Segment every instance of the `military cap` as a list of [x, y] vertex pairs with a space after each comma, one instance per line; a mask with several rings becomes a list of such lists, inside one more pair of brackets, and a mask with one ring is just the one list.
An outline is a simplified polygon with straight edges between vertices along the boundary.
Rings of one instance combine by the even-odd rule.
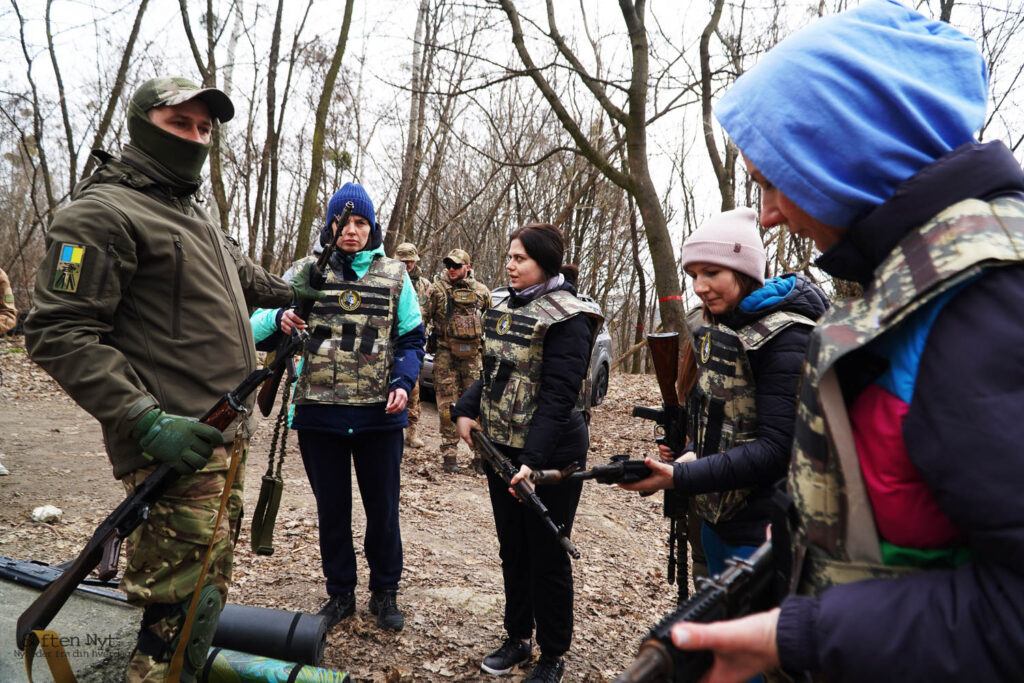
[[443, 260], [443, 263], [447, 266], [451, 264], [459, 266], [468, 265], [471, 263], [470, 257], [466, 251], [457, 248], [450, 251]]
[[229, 97], [222, 91], [216, 88], [204, 88], [183, 77], [160, 77], [146, 81], [134, 93], [131, 104], [143, 113], [160, 106], [174, 106], [193, 99], [199, 99], [207, 105], [212, 116], [222, 123], [229, 121], [234, 115], [234, 107]]
[[417, 262], [420, 260], [417, 250], [414, 244], [407, 242], [397, 245], [395, 252], [395, 258], [401, 261], [406, 262], [410, 261]]

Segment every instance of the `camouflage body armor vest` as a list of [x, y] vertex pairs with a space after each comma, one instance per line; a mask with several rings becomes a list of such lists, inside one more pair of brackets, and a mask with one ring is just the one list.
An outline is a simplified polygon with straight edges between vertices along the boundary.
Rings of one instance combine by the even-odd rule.
[[[689, 398], [687, 407], [691, 422], [689, 432], [698, 458], [727, 451], [735, 446], [755, 439], [757, 430], [756, 387], [747, 352], [759, 349], [781, 331], [794, 324], [815, 325], [814, 320], [792, 312], [776, 311], [736, 331], [720, 324], [706, 324], [694, 332], [694, 346], [699, 372], [697, 383]], [[726, 521], [742, 508], [751, 488], [699, 494], [694, 497], [696, 511], [701, 517], [711, 523]]]
[[816, 595], [830, 586], [871, 578], [887, 578], [919, 570], [914, 567], [882, 565], [877, 530], [858, 461], [850, 422], [837, 371], [837, 363], [904, 322], [908, 316], [946, 291], [974, 277], [986, 269], [1024, 262], [1024, 202], [1006, 198], [988, 202], [965, 199], [941, 212], [922, 227], [908, 234], [875, 271], [875, 278], [861, 298], [836, 301], [817, 326], [811, 338], [800, 392], [789, 481], [799, 519], [794, 539], [791, 589]]
[[460, 286], [455, 286], [445, 278], [438, 279], [438, 284], [444, 294], [446, 303], [443, 336], [446, 344], [453, 355], [462, 359], [472, 358], [477, 355], [483, 331], [475, 280], [463, 280]]
[[303, 369], [297, 382], [293, 400], [294, 404], [321, 403], [345, 405], [377, 404], [386, 402], [390, 384], [390, 374], [393, 362], [390, 333], [397, 320], [397, 308], [406, 272], [404, 263], [379, 256], [373, 260], [362, 279], [354, 281], [341, 280], [329, 268], [324, 289], [326, 297], [315, 304], [308, 322], [312, 337], [303, 355]]
[[[577, 315], [586, 315], [598, 321], [589, 344], [591, 351], [603, 317], [595, 305], [581, 300], [565, 290], [558, 290], [540, 297], [515, 310], [508, 309], [508, 298], [486, 312], [484, 322], [484, 348], [480, 421], [483, 432], [495, 443], [520, 448], [524, 446], [530, 422], [539, 398], [542, 369], [544, 338], [550, 326]], [[576, 410], [587, 412], [589, 407], [590, 385], [588, 356], [588, 372], [576, 401]]]

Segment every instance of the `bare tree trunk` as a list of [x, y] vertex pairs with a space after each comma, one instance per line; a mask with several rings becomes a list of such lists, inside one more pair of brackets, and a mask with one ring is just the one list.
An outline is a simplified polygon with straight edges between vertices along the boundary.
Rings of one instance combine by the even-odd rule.
[[[178, 0], [184, 28], [193, 57], [202, 77], [203, 87], [216, 87], [217, 68], [215, 54], [215, 48], [222, 29], [215, 16], [212, 0], [207, 0], [205, 17], [206, 31], [206, 60], [201, 54], [192, 31], [189, 17], [187, 0]], [[211, 148], [209, 156], [210, 168], [210, 181], [221, 229], [225, 232], [229, 232], [229, 204], [225, 190], [220, 151], [221, 129], [224, 124], [215, 127], [211, 139]]]
[[317, 194], [323, 170], [324, 127], [346, 44], [351, 21], [354, 0], [346, 0], [343, 22], [332, 61], [324, 82], [317, 108], [313, 136], [310, 177], [304, 196], [295, 251], [293, 255], [294, 261], [304, 257], [309, 249], [310, 232], [316, 208]]
[[[254, 256], [256, 243], [258, 237], [262, 212], [264, 192], [270, 165], [270, 160], [277, 143], [278, 133], [276, 129], [276, 77], [279, 58], [281, 27], [284, 0], [279, 0], [275, 16], [274, 27], [272, 31], [266, 90], [267, 100], [267, 129], [259, 164], [255, 205], [256, 209], [254, 217], [249, 227], [250, 245], [250, 254]], [[274, 257], [273, 237], [269, 230], [261, 252], [260, 261], [262, 266], [268, 269]], [[274, 205], [272, 201], [268, 209]]]
[[[90, 149], [96, 149], [100, 148], [106, 135], [110, 128], [113, 115], [125, 86], [126, 78], [134, 47], [149, 0], [141, 0], [128, 40], [122, 53], [121, 60], [114, 81], [114, 85], [95, 133], [92, 144]], [[90, 155], [87, 159], [81, 177], [85, 177], [90, 174], [96, 163], [95, 159]]]
[[717, 147], [713, 123], [712, 106], [712, 77], [710, 65], [710, 40], [717, 28], [723, 11], [724, 0], [715, 0], [712, 15], [701, 36], [699, 49], [701, 84], [701, 102], [704, 139], [717, 181], [721, 198], [721, 211], [727, 211], [735, 208], [735, 178], [733, 165], [723, 163]]
[[625, 128], [627, 169], [621, 170], [611, 163], [603, 152], [591, 144], [533, 59], [526, 46], [518, 14], [511, 0], [498, 0], [512, 27], [512, 41], [527, 71], [565, 129], [575, 142], [580, 153], [585, 157], [609, 179], [634, 197], [643, 219], [653, 266], [662, 319], [666, 328], [676, 331], [686, 330], [679, 281], [665, 215], [649, 172], [646, 143], [646, 113], [648, 66], [648, 45], [644, 22], [645, 0], [619, 0], [620, 8], [628, 30], [632, 52], [632, 76], [628, 91], [628, 111], [623, 111], [610, 100], [605, 91], [603, 83], [591, 77], [561, 37], [555, 25], [553, 0], [547, 0], [549, 35], [561, 54], [607, 114]]
[[[637, 226], [635, 206], [631, 196], [628, 201], [629, 209], [629, 223], [634, 269], [638, 279], [639, 291], [635, 330], [633, 340], [634, 346], [642, 343], [645, 337], [644, 322], [647, 316], [646, 306], [647, 298], [646, 276], [640, 259], [639, 246], [639, 238]], [[641, 364], [642, 354], [633, 355], [631, 374], [637, 374], [641, 372]]]
[[405, 151], [403, 157], [401, 178], [394, 203], [394, 207], [389, 218], [385, 247], [386, 253], [393, 253], [401, 233], [400, 227], [408, 223], [406, 213], [408, 198], [415, 180], [417, 132], [419, 128], [418, 116], [420, 111], [420, 101], [423, 97], [422, 88], [420, 79], [422, 62], [424, 28], [429, 8], [429, 0], [421, 0], [414, 35], [411, 76], [409, 125], [407, 130]]
[[45, 28], [48, 51], [54, 73], [58, 96], [58, 100], [65, 132], [69, 161], [68, 170], [69, 174], [68, 193], [70, 193], [76, 182], [77, 163], [77, 151], [74, 141], [74, 135], [70, 120], [64, 86], [54, 46], [51, 25], [51, 18], [52, 0], [47, 0], [45, 12]]
[[29, 157], [37, 156], [39, 160], [39, 169], [42, 175], [42, 183], [46, 199], [46, 205], [41, 211], [36, 194], [36, 183], [34, 177], [31, 187], [32, 203], [37, 217], [42, 224], [48, 226], [56, 208], [56, 202], [53, 192], [52, 181], [43, 140], [43, 122], [37, 86], [32, 75], [32, 65], [33, 61], [29, 53], [24, 30], [25, 22], [18, 5], [17, 0], [10, 0], [18, 20], [20, 42], [26, 66], [26, 76], [31, 92], [33, 133], [30, 140], [27, 136], [23, 136], [22, 146]]

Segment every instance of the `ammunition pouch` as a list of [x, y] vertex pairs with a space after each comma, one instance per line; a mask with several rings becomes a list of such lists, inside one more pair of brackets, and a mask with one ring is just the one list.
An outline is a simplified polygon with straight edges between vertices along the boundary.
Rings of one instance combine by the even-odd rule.
[[470, 358], [478, 354], [483, 333], [483, 327], [479, 312], [476, 307], [477, 297], [474, 290], [462, 288], [453, 288], [448, 298], [449, 305], [444, 330], [444, 335], [452, 353], [455, 357], [463, 359]]

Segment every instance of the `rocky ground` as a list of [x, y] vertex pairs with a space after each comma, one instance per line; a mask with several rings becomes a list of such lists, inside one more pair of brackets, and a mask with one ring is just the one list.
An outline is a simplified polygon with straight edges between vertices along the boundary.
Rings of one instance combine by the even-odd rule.
[[[484, 478], [471, 474], [447, 475], [440, 472], [436, 409], [425, 402], [420, 430], [428, 446], [420, 450], [407, 449], [403, 463], [401, 517], [406, 566], [398, 602], [406, 616], [406, 628], [398, 633], [380, 631], [367, 609], [366, 568], [361, 558], [357, 613], [330, 633], [323, 665], [350, 672], [359, 681], [437, 680], [466, 681], [494, 679], [479, 670], [479, 660], [502, 641], [502, 585], [496, 542]], [[122, 487], [111, 478], [97, 423], [25, 356], [22, 338], [0, 338], [0, 462], [10, 473], [0, 477], [0, 555], [58, 563], [74, 558], [95, 527], [124, 496]], [[574, 563], [576, 628], [573, 646], [566, 658], [566, 681], [608, 681], [629, 664], [646, 629], [674, 607], [674, 593], [665, 582], [665, 522], [660, 515], [660, 497], [642, 498], [617, 488], [587, 483], [572, 536], [583, 557]], [[284, 468], [285, 490], [277, 523], [273, 556], [257, 556], [249, 550], [248, 522], [243, 526], [230, 602], [315, 613], [325, 599], [320, 565], [315, 504], [292, 435]], [[629, 417], [633, 404], [654, 402], [658, 394], [654, 377], [613, 374], [605, 403], [594, 409], [590, 465], [606, 462], [612, 454], [653, 452], [651, 425]], [[254, 509], [274, 425], [267, 419], [254, 438], [248, 466], [246, 510]], [[32, 509], [50, 503], [64, 511], [60, 521], [48, 524], [31, 521]], [[353, 525], [358, 553], [364, 524], [361, 507], [355, 504]], [[504, 680], [521, 680], [530, 669], [524, 668]], [[465, 472], [470, 456], [468, 449], [459, 454]]]

